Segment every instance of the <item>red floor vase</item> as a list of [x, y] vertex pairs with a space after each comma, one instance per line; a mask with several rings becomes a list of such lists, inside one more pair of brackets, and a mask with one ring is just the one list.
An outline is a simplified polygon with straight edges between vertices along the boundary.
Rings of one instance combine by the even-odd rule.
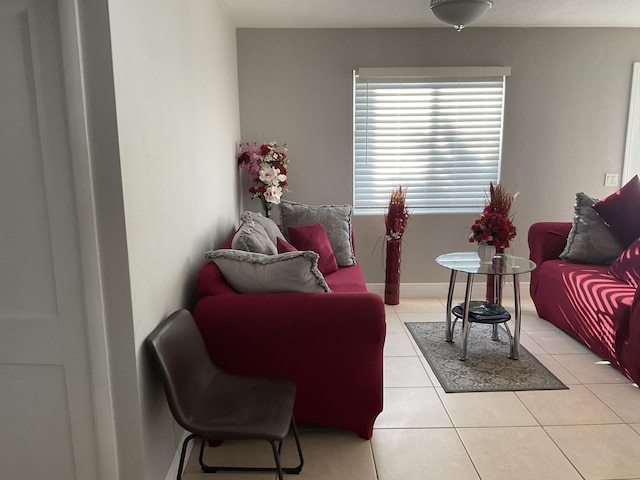
[[400, 292], [400, 274], [401, 240], [393, 240], [387, 241], [386, 248], [385, 292], [384, 300], [386, 305], [395, 305], [399, 304]]

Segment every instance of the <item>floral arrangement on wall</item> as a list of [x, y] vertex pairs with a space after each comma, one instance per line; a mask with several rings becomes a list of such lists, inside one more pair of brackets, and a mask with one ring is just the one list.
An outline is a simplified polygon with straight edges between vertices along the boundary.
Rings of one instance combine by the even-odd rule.
[[260, 145], [256, 143], [251, 144], [246, 142], [239, 145], [238, 161], [240, 168], [246, 171], [253, 184], [248, 190], [252, 197], [261, 199], [265, 216], [269, 217], [272, 205], [280, 203], [284, 188], [288, 185], [287, 180], [287, 168], [289, 161], [286, 153], [287, 148], [286, 144], [279, 145], [276, 141]]

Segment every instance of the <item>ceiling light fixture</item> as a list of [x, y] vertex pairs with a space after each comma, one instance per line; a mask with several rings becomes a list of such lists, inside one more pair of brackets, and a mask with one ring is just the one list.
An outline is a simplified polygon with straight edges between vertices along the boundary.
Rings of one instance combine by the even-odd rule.
[[492, 6], [493, 1], [487, 0], [430, 0], [430, 7], [434, 15], [440, 20], [445, 23], [453, 26], [456, 30], [460, 31], [466, 26], [474, 22], [483, 16]]

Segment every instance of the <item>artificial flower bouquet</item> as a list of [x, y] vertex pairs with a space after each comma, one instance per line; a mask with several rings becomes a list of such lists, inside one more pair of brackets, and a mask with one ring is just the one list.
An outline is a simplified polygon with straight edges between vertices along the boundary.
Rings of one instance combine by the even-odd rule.
[[401, 185], [398, 188], [393, 190], [390, 199], [388, 210], [385, 216], [386, 236], [387, 241], [401, 240], [406, 229], [409, 216], [409, 212], [406, 206], [406, 198], [407, 188], [403, 189]]
[[482, 216], [475, 220], [471, 228], [471, 234], [468, 242], [488, 243], [496, 246], [496, 248], [506, 248], [510, 246], [510, 241], [516, 236], [517, 230], [509, 215], [512, 204], [518, 194], [507, 193], [501, 185], [490, 183], [490, 190], [489, 201], [484, 208]]
[[253, 184], [249, 189], [250, 194], [261, 199], [266, 216], [269, 216], [272, 204], [279, 204], [283, 193], [283, 188], [287, 186], [287, 167], [289, 163], [286, 153], [287, 149], [286, 144], [280, 145], [274, 142], [260, 145], [241, 142], [239, 146], [238, 162], [240, 167], [247, 172]]

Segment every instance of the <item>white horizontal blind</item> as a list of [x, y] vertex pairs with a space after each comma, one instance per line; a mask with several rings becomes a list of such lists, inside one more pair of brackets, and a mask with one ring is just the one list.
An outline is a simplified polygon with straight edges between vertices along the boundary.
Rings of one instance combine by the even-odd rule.
[[379, 213], [387, 207], [391, 191], [400, 185], [408, 188], [407, 205], [412, 213], [476, 212], [483, 206], [486, 199], [489, 182], [498, 183], [500, 174], [505, 76], [509, 74], [509, 68], [491, 67], [487, 68], [437, 69], [362, 69], [355, 71], [354, 146], [354, 207], [357, 214]]

